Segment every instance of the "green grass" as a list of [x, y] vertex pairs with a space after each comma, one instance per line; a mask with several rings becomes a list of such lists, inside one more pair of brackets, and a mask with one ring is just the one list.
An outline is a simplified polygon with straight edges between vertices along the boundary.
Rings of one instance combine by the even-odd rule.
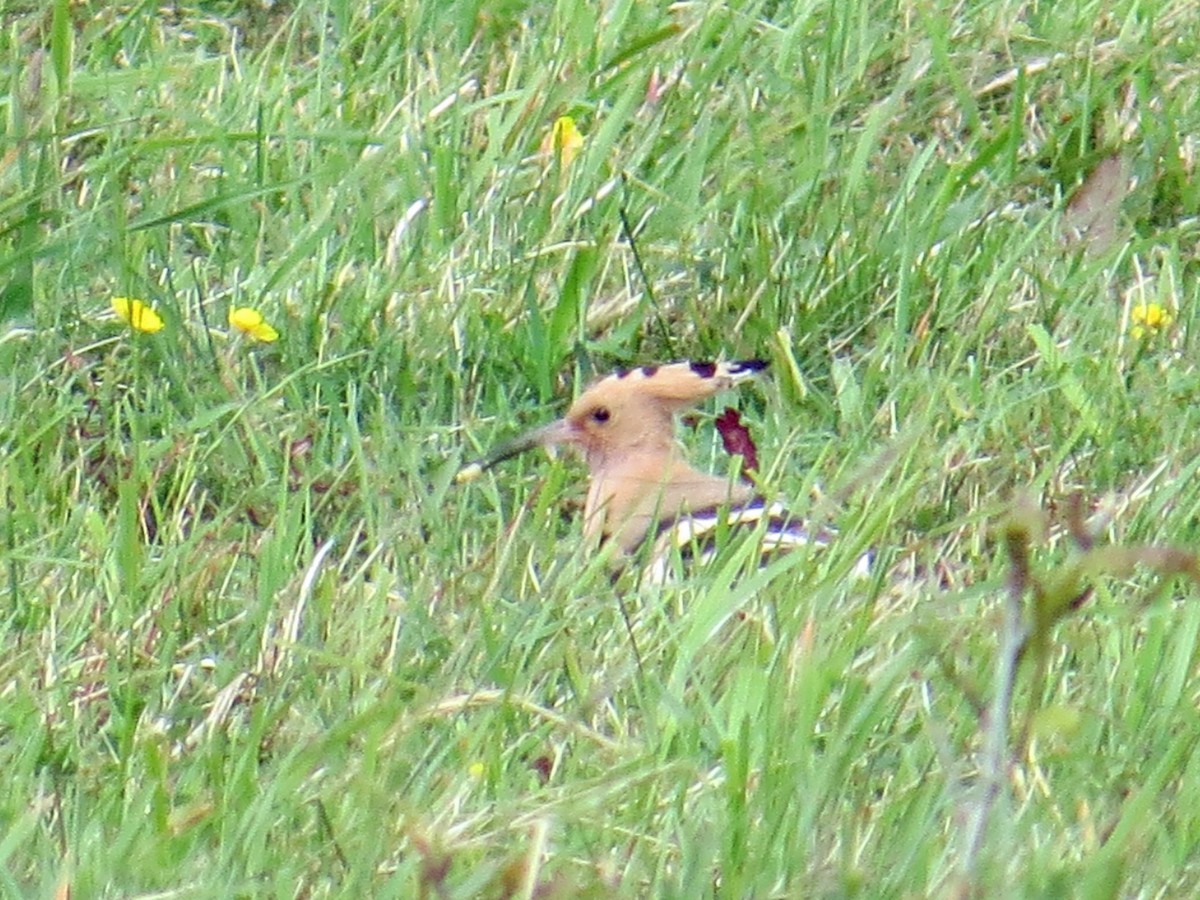
[[[1010, 565], [1002, 539], [1014, 495], [1033, 497], [1055, 526], [1032, 546], [1038, 584], [1065, 577], [1073, 557], [1062, 527], [1073, 494], [1099, 504], [1101, 543], [1195, 547], [1200, 526], [1200, 379], [1196, 359], [1200, 29], [1190, 2], [899, 4], [473, 2], [81, 3], [0, 3], [3, 132], [0, 136], [0, 594], [0, 893], [12, 897], [259, 896], [435, 897], [1188, 896], [1200, 889], [1197, 589], [1144, 566], [1099, 577], [1081, 609], [1045, 630], [1015, 682], [1010, 760], [977, 860], [963, 839], [977, 797]], [[621, 364], [762, 355], [773, 377], [736, 398], [756, 436], [769, 489], [828, 519], [844, 534], [835, 546], [748, 575], [736, 544], [707, 571], [665, 590], [640, 585], [577, 552], [581, 466], [532, 453], [465, 487], [452, 484], [461, 462], [561, 410], [578, 383]], [[1133, 178], [1109, 249], [1062, 241], [1066, 198], [1113, 151]], [[144, 298], [168, 323], [157, 335], [131, 333], [111, 316], [112, 296]], [[261, 308], [282, 339], [260, 346], [227, 333], [230, 307]], [[572, 115], [586, 142], [565, 167], [539, 149], [559, 115]], [[1147, 301], [1170, 309], [1165, 332], [1134, 340], [1128, 310]], [[704, 468], [726, 467], [705, 416], [684, 438]], [[908, 560], [946, 577], [897, 588], [882, 573]], [[880, 550], [879, 577], [863, 585], [844, 576], [864, 546]]]

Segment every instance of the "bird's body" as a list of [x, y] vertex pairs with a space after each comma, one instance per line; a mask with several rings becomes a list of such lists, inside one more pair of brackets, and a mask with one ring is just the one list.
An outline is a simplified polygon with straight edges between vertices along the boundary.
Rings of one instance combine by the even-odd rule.
[[653, 526], [663, 526], [693, 513], [750, 501], [754, 491], [747, 485], [699, 472], [682, 459], [637, 455], [603, 470], [591, 478], [585, 508], [584, 536], [600, 535], [601, 540], [612, 540], [623, 553], [632, 553], [642, 544]]
[[558, 444], [573, 446], [582, 454], [589, 470], [589, 484], [584, 510], [584, 538], [614, 543], [620, 555], [631, 555], [653, 540], [647, 574], [654, 580], [665, 580], [672, 555], [703, 559], [713, 556], [716, 534], [731, 529], [759, 528], [764, 551], [828, 541], [829, 532], [811, 532], [803, 522], [793, 518], [782, 504], [767, 502], [745, 481], [708, 474], [689, 465], [674, 437], [675, 415], [700, 401], [754, 377], [767, 366], [762, 360], [723, 363], [688, 362], [619, 371], [596, 382], [579, 396], [563, 418], [528, 434], [460, 473], [463, 478], [532, 447]]

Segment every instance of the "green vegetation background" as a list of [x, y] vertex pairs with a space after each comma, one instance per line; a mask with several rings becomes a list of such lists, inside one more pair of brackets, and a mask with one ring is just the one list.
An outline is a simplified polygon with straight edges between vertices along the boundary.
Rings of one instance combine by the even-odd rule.
[[[1200, 890], [1196, 592], [1173, 584], [1151, 604], [1152, 572], [1102, 578], [1080, 611], [1053, 630], [1043, 679], [1018, 678], [1013, 723], [1025, 722], [977, 863], [963, 849], [996, 658], [1007, 561], [994, 535], [1017, 489], [1054, 514], [1081, 491], [1102, 541], [1194, 545], [1200, 505], [1195, 341], [1200, 23], [1194, 2], [521, 2], [0, 2], [0, 316], [0, 545], [0, 892], [12, 897], [547, 896], [1186, 896]], [[557, 413], [580, 382], [620, 364], [755, 355], [772, 360], [772, 378], [736, 398], [756, 435], [769, 489], [842, 528], [834, 548], [738, 579], [740, 557], [667, 591], [638, 586], [575, 552], [580, 466], [531, 454], [466, 487], [451, 484], [464, 459]], [[864, 546], [880, 548], [879, 573], [902, 563], [940, 574], [904, 588], [843, 577]], [[112, 296], [143, 298], [168, 324], [156, 335], [133, 333], [111, 314]], [[228, 333], [233, 306], [257, 307], [282, 334], [272, 345]], [[546, 152], [546, 134], [566, 114], [585, 138], [570, 162]], [[685, 437], [702, 466], [727, 466], [705, 417]], [[1052, 575], [1067, 554], [1053, 527], [1034, 557]], [[1130, 315], [1152, 304], [1171, 321], [1133, 338]]]

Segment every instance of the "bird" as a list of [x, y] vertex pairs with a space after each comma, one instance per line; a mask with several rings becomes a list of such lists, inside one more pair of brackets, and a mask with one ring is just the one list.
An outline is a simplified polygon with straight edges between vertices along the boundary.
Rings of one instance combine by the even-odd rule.
[[[835, 533], [829, 528], [811, 528], [804, 520], [790, 513], [785, 503], [767, 500], [747, 481], [706, 473], [690, 465], [675, 437], [676, 416], [703, 400], [754, 379], [769, 367], [764, 359], [749, 359], [725, 362], [689, 361], [616, 370], [584, 390], [561, 418], [497, 447], [491, 454], [460, 469], [456, 481], [467, 482], [501, 462], [537, 447], [566, 445], [581, 453], [590, 475], [582, 519], [584, 539], [614, 545], [617, 559], [635, 557], [643, 547], [651, 546], [643, 573], [650, 582], [661, 583], [671, 579], [675, 554], [684, 564], [707, 561], [715, 555], [719, 536], [732, 530], [760, 529], [762, 554], [807, 544], [827, 545]], [[857, 571], [869, 566], [869, 561], [860, 560]]]

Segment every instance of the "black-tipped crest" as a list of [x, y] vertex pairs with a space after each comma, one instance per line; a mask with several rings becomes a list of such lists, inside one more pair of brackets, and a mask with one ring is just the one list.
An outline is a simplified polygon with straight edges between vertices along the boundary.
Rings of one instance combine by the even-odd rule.
[[726, 364], [731, 373], [736, 375], [745, 374], [754, 374], [763, 371], [768, 368], [769, 364], [768, 360], [756, 359], [736, 361]]

